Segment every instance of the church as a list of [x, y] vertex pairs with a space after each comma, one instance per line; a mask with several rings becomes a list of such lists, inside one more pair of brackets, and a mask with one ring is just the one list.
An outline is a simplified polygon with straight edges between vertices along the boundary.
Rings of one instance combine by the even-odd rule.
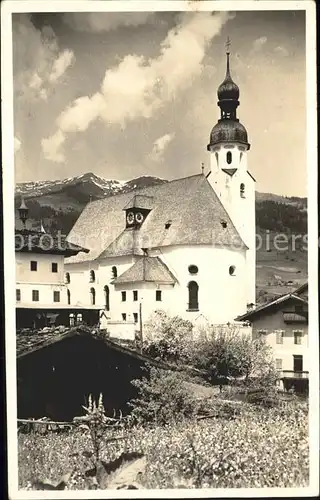
[[239, 103], [239, 88], [231, 77], [229, 51], [227, 51], [226, 75], [217, 92], [220, 117], [212, 129], [207, 149], [210, 156], [210, 171], [197, 174], [91, 202], [84, 209], [68, 236], [68, 242], [89, 249], [86, 253], [82, 252], [65, 259], [65, 277], [71, 304], [84, 307], [100, 307], [101, 328], [106, 328], [112, 336], [129, 338], [142, 329], [143, 325], [154, 311], [163, 310], [169, 315], [178, 315], [195, 323], [202, 321], [216, 325], [223, 325], [246, 313], [255, 300], [255, 180], [249, 172], [247, 157], [250, 148], [247, 131], [236, 116]]

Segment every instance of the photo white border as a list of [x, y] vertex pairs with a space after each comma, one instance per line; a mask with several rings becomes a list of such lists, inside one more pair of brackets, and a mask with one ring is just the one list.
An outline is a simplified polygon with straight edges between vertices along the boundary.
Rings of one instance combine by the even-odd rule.
[[[84, 0], [52, 0], [48, 2], [41, 0], [4, 0], [1, 4], [1, 68], [3, 179], [3, 199], [5, 319], [6, 379], [7, 405], [8, 475], [9, 498], [13, 500], [24, 499], [37, 499], [138, 498], [221, 498], [230, 497], [239, 498], [317, 496], [319, 492], [319, 338], [317, 291], [318, 287], [318, 231], [317, 172], [317, 122], [316, 61], [316, 3], [311, 0], [296, 1], [290, 0], [237, 0], [233, 1], [215, 0], [157, 0], [110, 0], [106, 1]], [[305, 488], [261, 488], [239, 489], [217, 489], [131, 490], [127, 493], [122, 490], [87, 490], [51, 492], [18, 490], [18, 476], [16, 384], [15, 302], [14, 199], [14, 142], [13, 105], [12, 40], [11, 14], [16, 13], [59, 12], [95, 12], [158, 11], [229, 11], [262, 10], [304, 10], [306, 14], [306, 56], [307, 136], [308, 204], [308, 259], [309, 303], [309, 338], [310, 358], [309, 362], [310, 426], [310, 486]]]

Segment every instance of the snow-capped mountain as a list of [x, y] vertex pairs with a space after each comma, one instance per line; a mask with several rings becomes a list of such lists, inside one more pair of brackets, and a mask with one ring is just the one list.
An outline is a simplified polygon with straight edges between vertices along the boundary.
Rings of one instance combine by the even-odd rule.
[[[15, 195], [17, 197], [22, 196], [26, 198], [37, 198], [47, 197], [54, 194], [65, 193], [69, 193], [70, 197], [80, 202], [80, 204], [85, 203], [90, 199], [97, 199], [122, 192], [126, 192], [135, 188], [165, 182], [165, 180], [156, 177], [148, 176], [144, 176], [128, 181], [122, 181], [103, 178], [92, 173], [87, 173], [82, 175], [61, 180], [38, 181], [21, 183], [16, 184]], [[77, 191], [79, 195], [79, 199], [77, 200]]]

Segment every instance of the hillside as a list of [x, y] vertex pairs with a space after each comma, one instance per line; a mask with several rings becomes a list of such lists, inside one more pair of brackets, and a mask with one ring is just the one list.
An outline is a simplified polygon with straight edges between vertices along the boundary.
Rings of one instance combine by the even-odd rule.
[[[256, 192], [257, 256], [257, 299], [261, 302], [282, 294], [303, 283], [307, 278], [307, 252], [302, 238], [307, 232], [307, 198], [286, 197], [269, 193]], [[61, 230], [64, 234], [68, 234], [83, 209], [88, 202], [153, 184], [167, 182], [166, 180], [150, 176], [143, 176], [127, 181], [122, 181], [105, 179], [92, 173], [87, 173], [83, 175], [56, 181], [42, 181], [16, 184], [15, 205], [17, 209], [23, 195], [30, 210], [29, 215], [33, 227], [39, 227], [41, 219], [45, 229], [52, 231]], [[286, 248], [282, 243], [277, 250], [274, 238], [281, 233], [292, 240], [292, 235], [302, 235], [292, 243]]]

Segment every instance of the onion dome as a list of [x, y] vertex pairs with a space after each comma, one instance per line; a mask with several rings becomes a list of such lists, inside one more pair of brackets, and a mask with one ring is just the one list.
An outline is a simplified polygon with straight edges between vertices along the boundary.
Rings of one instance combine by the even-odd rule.
[[[221, 143], [230, 143], [234, 142], [244, 144], [249, 150], [248, 135], [246, 130], [237, 117], [237, 109], [239, 105], [239, 97], [240, 93], [239, 88], [232, 79], [230, 72], [229, 51], [227, 51], [227, 62], [226, 75], [224, 80], [219, 87], [217, 93], [219, 99], [218, 104], [221, 112], [221, 116], [217, 123], [213, 128], [210, 135], [210, 142], [206, 148], [210, 151], [212, 146]], [[230, 45], [229, 39], [226, 45]]]
[[219, 120], [217, 124], [213, 128], [210, 135], [210, 146], [223, 142], [235, 142], [242, 143], [248, 146], [248, 135], [246, 130], [244, 126], [237, 119], [233, 120], [229, 119]]
[[217, 92], [218, 97], [219, 101], [229, 100], [233, 100], [238, 101], [240, 93], [239, 88], [233, 81], [230, 74], [229, 59], [229, 53], [227, 53], [227, 66], [226, 75], [224, 80], [220, 85]]

